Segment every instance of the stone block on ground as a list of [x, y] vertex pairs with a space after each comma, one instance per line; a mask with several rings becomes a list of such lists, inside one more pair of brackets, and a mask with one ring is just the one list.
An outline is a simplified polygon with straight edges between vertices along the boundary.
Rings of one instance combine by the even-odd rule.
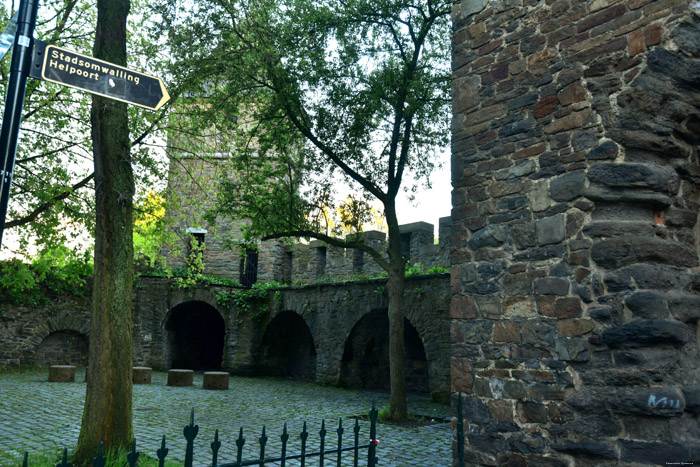
[[52, 365], [49, 369], [49, 376], [48, 378], [49, 382], [75, 382], [75, 366], [69, 365]]
[[152, 368], [148, 367], [133, 367], [132, 372], [132, 380], [134, 384], [151, 384]]
[[178, 387], [191, 386], [193, 383], [193, 370], [183, 369], [172, 369], [168, 371], [167, 386], [174, 386]]
[[229, 388], [229, 372], [205, 372], [203, 378], [203, 388], [211, 390], [224, 390]]

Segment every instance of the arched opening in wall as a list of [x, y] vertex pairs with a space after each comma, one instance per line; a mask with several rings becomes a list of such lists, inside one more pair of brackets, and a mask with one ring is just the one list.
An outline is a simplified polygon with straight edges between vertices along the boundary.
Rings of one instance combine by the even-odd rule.
[[294, 311], [282, 311], [271, 320], [266, 329], [261, 342], [258, 373], [266, 376], [285, 377], [302, 380], [314, 380], [316, 376], [316, 352], [312, 334], [304, 319]]
[[[345, 344], [341, 367], [340, 383], [348, 387], [368, 389], [389, 390], [390, 386], [389, 351], [389, 325], [387, 309], [372, 311], [359, 320], [353, 328]], [[404, 317], [404, 340], [406, 371], [407, 391], [414, 393], [429, 393], [428, 368], [424, 347], [417, 329]]]
[[48, 335], [37, 348], [34, 359], [34, 363], [38, 365], [54, 365], [61, 364], [81, 366], [87, 366], [89, 351], [89, 344], [87, 336], [79, 332], [71, 330], [63, 330], [54, 332]]
[[168, 314], [164, 324], [166, 339], [164, 351], [164, 361], [166, 368], [173, 368], [199, 370], [213, 370], [220, 369], [222, 364], [225, 332], [225, 324], [221, 314], [212, 306], [202, 301], [189, 301], [176, 306]]

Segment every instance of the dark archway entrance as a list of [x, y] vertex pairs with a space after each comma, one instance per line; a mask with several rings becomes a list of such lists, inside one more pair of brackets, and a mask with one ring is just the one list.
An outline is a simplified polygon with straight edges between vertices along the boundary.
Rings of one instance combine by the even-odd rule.
[[293, 311], [283, 311], [273, 318], [268, 325], [262, 340], [259, 359], [260, 365], [258, 370], [260, 374], [281, 377], [288, 377], [303, 380], [314, 380], [316, 375], [316, 352], [312, 335], [304, 319]]
[[199, 370], [213, 370], [221, 368], [223, 354], [225, 330], [225, 323], [219, 312], [209, 304], [199, 301], [189, 301], [176, 306], [169, 312], [164, 325], [166, 334], [165, 361], [167, 368], [175, 368]]
[[71, 330], [63, 330], [54, 332], [48, 335], [37, 348], [34, 359], [34, 363], [38, 365], [70, 364], [75, 365], [87, 366], [88, 362], [88, 337], [79, 332]]
[[[341, 367], [341, 384], [355, 388], [389, 390], [390, 386], [389, 351], [389, 326], [387, 310], [376, 310], [369, 313], [359, 320], [353, 328], [345, 344]], [[427, 361], [423, 344], [416, 329], [408, 320], [404, 318], [404, 346], [405, 350], [407, 390], [414, 393], [429, 393]]]

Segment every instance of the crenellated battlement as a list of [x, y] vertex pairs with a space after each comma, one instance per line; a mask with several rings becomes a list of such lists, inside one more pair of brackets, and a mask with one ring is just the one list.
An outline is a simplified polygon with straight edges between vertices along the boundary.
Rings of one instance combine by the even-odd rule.
[[[204, 274], [235, 280], [247, 285], [245, 275], [255, 276], [254, 282], [307, 283], [350, 279], [359, 276], [376, 276], [382, 272], [381, 267], [368, 255], [359, 250], [334, 247], [318, 241], [290, 245], [280, 240], [260, 242], [255, 250], [243, 251], [238, 248], [229, 248], [242, 239], [242, 227], [245, 221], [235, 221], [219, 218], [214, 227], [203, 221], [203, 213], [214, 205], [216, 184], [226, 163], [226, 157], [201, 158], [187, 157], [171, 162], [169, 174], [168, 197], [168, 206], [179, 206], [167, 212], [168, 224], [179, 240], [177, 244], [163, 251], [168, 266], [173, 268], [186, 267], [185, 259], [191, 249], [190, 242], [193, 237], [205, 246], [203, 254]], [[422, 264], [424, 269], [440, 266], [448, 269], [450, 263], [451, 217], [440, 218], [438, 229], [439, 244], [434, 241], [434, 225], [426, 222], [416, 222], [400, 226], [402, 250], [410, 265]], [[378, 231], [366, 231], [361, 234], [363, 241], [381, 251], [386, 250], [386, 234]]]
[[[307, 244], [286, 245], [282, 283], [310, 283], [322, 280], [341, 280], [360, 275], [374, 276], [381, 273], [382, 269], [370, 256], [358, 249], [347, 249], [331, 246], [321, 241], [315, 240]], [[451, 217], [440, 218], [438, 239], [438, 243], [434, 242], [434, 225], [426, 222], [419, 222], [401, 225], [400, 229], [403, 255], [411, 265], [422, 264], [426, 270], [436, 266], [449, 267], [449, 239], [451, 231]], [[364, 242], [380, 250], [386, 250], [386, 234], [378, 231], [368, 231], [361, 234]]]

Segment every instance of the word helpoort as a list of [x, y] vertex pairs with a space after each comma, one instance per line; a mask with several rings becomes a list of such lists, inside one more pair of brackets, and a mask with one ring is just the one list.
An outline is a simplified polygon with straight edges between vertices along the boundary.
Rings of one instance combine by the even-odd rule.
[[66, 54], [59, 50], [52, 49], [48, 58], [48, 67], [79, 76], [90, 79], [99, 80], [100, 74], [112, 76], [134, 82], [137, 86], [140, 81], [140, 77], [127, 72], [126, 70], [109, 66], [103, 62], [99, 62], [83, 59], [78, 55]]

